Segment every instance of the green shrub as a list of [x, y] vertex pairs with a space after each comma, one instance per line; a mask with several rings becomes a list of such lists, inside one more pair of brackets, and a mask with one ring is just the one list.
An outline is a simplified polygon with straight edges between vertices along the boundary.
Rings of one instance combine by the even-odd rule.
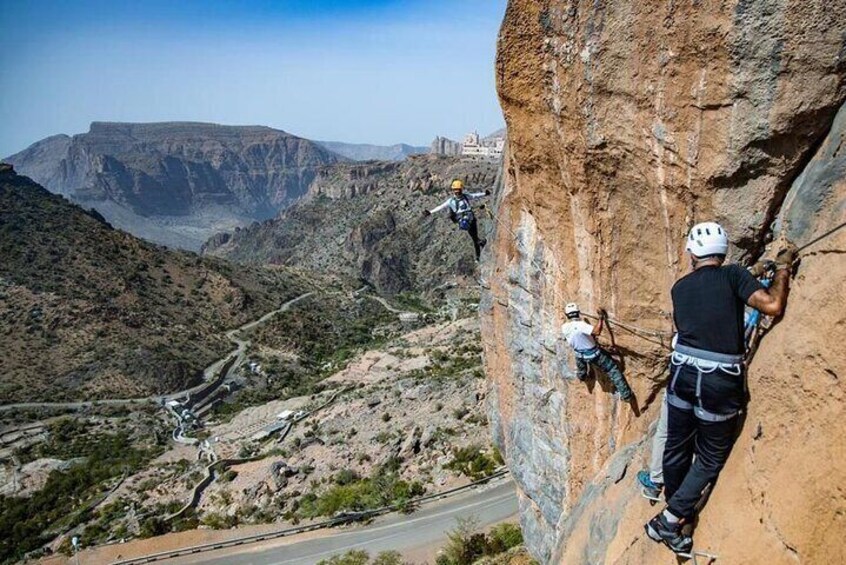
[[318, 561], [318, 565], [367, 565], [369, 561], [369, 555], [366, 551], [360, 550], [351, 550], [342, 555], [337, 555], [325, 560]]
[[215, 512], [211, 512], [204, 515], [200, 521], [204, 525], [214, 529], [229, 529], [238, 525], [238, 520], [236, 516], [224, 515]]
[[336, 555], [327, 560], [320, 560], [317, 565], [407, 565], [398, 551], [385, 551], [381, 552], [371, 561], [369, 555], [366, 551], [360, 550], [351, 550], [342, 555]]
[[157, 516], [153, 516], [145, 519], [141, 522], [139, 536], [142, 538], [146, 538], [158, 536], [167, 533], [170, 529], [163, 519]]
[[406, 565], [406, 562], [402, 559], [402, 555], [397, 551], [383, 551], [378, 554], [376, 558], [372, 560], [372, 565]]
[[446, 465], [445, 468], [458, 472], [474, 480], [478, 480], [491, 475], [502, 462], [501, 456], [495, 448], [489, 454], [484, 452], [479, 444], [472, 444], [462, 448], [453, 449], [453, 460]]
[[462, 405], [454, 410], [453, 413], [454, 418], [460, 420], [466, 416], [469, 412], [469, 409], [464, 405]]
[[517, 525], [506, 523], [495, 526], [488, 535], [478, 531], [478, 522], [473, 518], [459, 519], [456, 529], [448, 533], [448, 541], [436, 559], [436, 565], [471, 565], [479, 559], [486, 556], [495, 556], [522, 544], [522, 533]]
[[399, 478], [392, 461], [390, 461], [378, 469], [368, 478], [359, 478], [357, 474], [351, 471], [342, 471], [337, 474], [333, 485], [320, 494], [312, 492], [300, 498], [297, 513], [301, 518], [312, 518], [320, 516], [332, 516], [339, 512], [359, 512], [391, 505], [397, 505], [405, 509], [410, 500], [426, 493], [423, 484], [418, 481], [408, 482]]
[[[4, 562], [18, 560], [26, 553], [44, 545], [52, 538], [51, 532], [81, 524], [90, 518], [90, 513], [81, 511], [101, 493], [104, 484], [126, 472], [131, 473], [143, 467], [146, 463], [161, 452], [159, 448], [138, 448], [133, 445], [128, 433], [122, 432], [115, 434], [87, 434], [83, 432], [75, 438], [76, 431], [87, 429], [86, 425], [70, 420], [60, 420], [51, 427], [51, 441], [36, 447], [38, 457], [43, 453], [60, 453], [75, 457], [84, 456], [82, 462], [64, 471], [52, 471], [43, 488], [28, 498], [16, 497], [0, 497], [0, 561]], [[100, 537], [104, 533], [95, 528], [91, 535]]]
[[338, 472], [334, 477], [334, 481], [337, 485], [342, 486], [348, 485], [361, 479], [360, 475], [356, 472], [349, 469], [345, 469]]
[[503, 523], [493, 527], [489, 535], [491, 549], [499, 553], [509, 550], [522, 544], [523, 540], [522, 532], [518, 525], [513, 523]]

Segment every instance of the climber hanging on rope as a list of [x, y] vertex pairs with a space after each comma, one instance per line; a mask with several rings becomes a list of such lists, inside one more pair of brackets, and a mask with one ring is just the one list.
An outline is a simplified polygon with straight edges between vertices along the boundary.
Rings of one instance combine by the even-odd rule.
[[740, 414], [746, 403], [744, 372], [744, 307], [748, 305], [769, 316], [780, 316], [786, 304], [791, 267], [796, 257], [796, 247], [785, 241], [776, 257], [777, 268], [772, 286], [767, 289], [747, 270], [738, 265], [723, 265], [728, 249], [728, 235], [719, 224], [708, 222], [695, 225], [688, 236], [686, 250], [690, 255], [692, 272], [676, 282], [671, 291], [675, 325], [679, 335], [671, 356], [671, 377], [667, 392], [667, 438], [663, 456], [664, 492], [668, 506], [645, 525], [646, 534], [655, 541], [664, 543], [676, 553], [689, 553], [693, 545], [692, 537], [683, 532], [683, 525], [692, 522], [703, 491], [717, 480], [734, 444]]
[[599, 320], [596, 325], [592, 325], [582, 320], [580, 310], [577, 304], [571, 303], [565, 306], [565, 315], [568, 321], [562, 325], [561, 332], [563, 337], [574, 351], [577, 364], [577, 378], [582, 381], [587, 380], [590, 365], [597, 367], [605, 372], [616, 388], [622, 401], [627, 402], [633, 398], [632, 391], [619, 368], [608, 352], [601, 348], [597, 343], [595, 338], [601, 334], [607, 319], [607, 312], [603, 309], [599, 310]]
[[467, 231], [473, 242], [476, 260], [480, 259], [481, 250], [487, 243], [486, 239], [479, 239], [477, 220], [469, 202], [491, 194], [489, 189], [482, 192], [464, 192], [464, 184], [462, 180], [457, 179], [452, 181], [453, 196], [433, 209], [424, 211], [423, 215], [427, 217], [444, 209], [448, 209], [450, 218], [453, 223], [457, 223], [460, 230]]

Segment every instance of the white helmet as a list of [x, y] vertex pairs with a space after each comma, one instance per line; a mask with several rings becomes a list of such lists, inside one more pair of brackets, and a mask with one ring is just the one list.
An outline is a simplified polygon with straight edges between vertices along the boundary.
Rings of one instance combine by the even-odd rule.
[[565, 314], [567, 318], [574, 318], [579, 317], [580, 313], [579, 306], [575, 303], [568, 303], [565, 307]]
[[686, 245], [686, 250], [697, 257], [703, 257], [713, 255], [726, 255], [728, 250], [728, 244], [729, 244], [727, 232], [718, 224], [714, 222], [703, 222], [695, 225], [690, 231]]

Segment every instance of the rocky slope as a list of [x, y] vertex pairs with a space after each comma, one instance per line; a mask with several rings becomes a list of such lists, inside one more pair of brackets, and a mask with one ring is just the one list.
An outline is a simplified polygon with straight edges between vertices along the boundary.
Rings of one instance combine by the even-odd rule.
[[[144, 537], [200, 527], [216, 529], [272, 523], [277, 529], [334, 515], [337, 511], [355, 511], [455, 487], [493, 472], [503, 463], [490, 444], [484, 401], [485, 384], [479, 340], [478, 293], [465, 295], [468, 303], [454, 320], [448, 310], [418, 312], [413, 323], [380, 297], [344, 290], [321, 291], [249, 330], [246, 360], [233, 377], [233, 393], [209, 410], [197, 410], [203, 425], [190, 428], [188, 435], [206, 441], [198, 447], [170, 441], [173, 421], [167, 412], [153, 404], [137, 403], [132, 409], [103, 407], [42, 421], [33, 435], [16, 431], [20, 420], [11, 415], [1, 422], [0, 475], [0, 531], [20, 546], [0, 546], [0, 560], [49, 544], [54, 549], [68, 545], [70, 535], [78, 535], [86, 548], [123, 538]], [[92, 510], [74, 521], [79, 525], [74, 531], [52, 539], [66, 529], [67, 501], [73, 495], [73, 501], [92, 500]], [[74, 491], [79, 481], [64, 481], [68, 473], [88, 475], [79, 465], [98, 457], [107, 468]], [[202, 484], [211, 455], [227, 462], [211, 485]], [[285, 432], [277, 415], [285, 409], [308, 414]], [[196, 505], [178, 514], [201, 483]], [[96, 447], [107, 442], [114, 444], [107, 457]], [[134, 455], [131, 468], [113, 463]], [[109, 559], [89, 557], [90, 562], [115, 561], [115, 553]], [[121, 544], [124, 559], [134, 550]], [[42, 497], [45, 483], [51, 498]]]
[[337, 154], [355, 161], [366, 161], [370, 160], [387, 161], [401, 161], [411, 155], [423, 154], [429, 151], [429, 147], [417, 146], [413, 146], [403, 143], [386, 146], [367, 144], [358, 144], [328, 141], [317, 141], [316, 143]]
[[21, 174], [27, 175], [50, 190], [96, 208], [117, 226], [159, 242], [194, 248], [213, 232], [202, 233], [220, 223], [226, 226], [271, 217], [281, 208], [305, 193], [319, 166], [337, 162], [343, 159], [318, 144], [272, 128], [256, 126], [234, 126], [181, 122], [140, 124], [93, 122], [88, 133], [72, 136], [62, 135], [49, 137], [8, 158]]
[[[490, 438], [484, 413], [484, 382], [480, 368], [478, 319], [474, 317], [452, 322], [444, 322], [394, 336], [385, 345], [359, 354], [347, 367], [323, 381], [325, 387], [348, 391], [298, 425], [284, 442], [264, 444], [264, 453], [272, 447], [285, 449], [286, 454], [272, 453], [266, 459], [233, 467], [239, 476], [229, 484], [219, 482], [205, 493], [199, 507], [202, 513], [267, 513], [278, 521], [299, 514], [306, 518], [310, 497], [331, 491], [339, 475], [367, 477], [389, 464], [407, 482], [420, 481], [430, 493], [448, 489], [468, 480], [459, 469], [450, 467], [457, 449], [475, 446], [490, 453]], [[245, 444], [258, 451], [260, 442], [249, 440], [262, 427], [272, 423], [281, 410], [321, 405], [327, 394], [309, 400], [303, 397], [262, 405], [240, 412], [231, 422], [210, 427], [209, 434], [220, 440], [213, 446], [220, 457], [234, 457]]]
[[[453, 280], [455, 276], [468, 276], [474, 274], [475, 262], [469, 237], [457, 230], [444, 213], [429, 219], [422, 218], [421, 213], [449, 197], [449, 183], [454, 178], [464, 178], [470, 187], [482, 189], [492, 186], [497, 174], [497, 164], [465, 158], [422, 155], [410, 157], [401, 163], [375, 162], [356, 164], [340, 164], [319, 170], [306, 198], [280, 213], [278, 218], [229, 233], [219, 234], [204, 246], [204, 253], [239, 261], [295, 265], [319, 272], [327, 271], [366, 281], [382, 292], [393, 293], [415, 289], [431, 289]], [[484, 214], [479, 213], [483, 233], [490, 228], [491, 222]]]
[[5, 352], [0, 359], [0, 402], [110, 398], [125, 398], [177, 390], [197, 380], [201, 369], [232, 348], [222, 332], [261, 315], [302, 291], [302, 278], [286, 271], [232, 266], [217, 260], [160, 248], [112, 228], [96, 213], [88, 213], [4, 166], [0, 174], [0, 347]]
[[[657, 395], [665, 382], [664, 345], [671, 330], [669, 288], [686, 271], [682, 237], [693, 222], [715, 218], [727, 227], [733, 243], [731, 260], [752, 261], [765, 247], [773, 220], [800, 244], [846, 220], [843, 153], [844, 115], [834, 118], [846, 98], [843, 30], [846, 2], [800, 2], [752, 1], [706, 2], [511, 0], [500, 34], [497, 65], [498, 89], [509, 133], [504, 189], [498, 196], [500, 223], [485, 274], [490, 286], [483, 299], [482, 315], [492, 431], [520, 488], [522, 524], [529, 550], [544, 563], [674, 563], [672, 555], [643, 536], [642, 525], [654, 512], [637, 493], [632, 477], [648, 455], [648, 429], [657, 417]], [[846, 560], [846, 544], [833, 532], [844, 531], [846, 476], [839, 454], [844, 450], [843, 386], [846, 303], [842, 300], [844, 230], [806, 250], [785, 315], [766, 336], [749, 372], [751, 408], [737, 445], [695, 533], [696, 547], [715, 553], [726, 563], [834, 563]], [[614, 399], [603, 379], [591, 387], [572, 379], [573, 361], [556, 336], [565, 302], [578, 300], [588, 312], [604, 305], [614, 318], [647, 331], [614, 330], [629, 380], [638, 396], [639, 414]]]

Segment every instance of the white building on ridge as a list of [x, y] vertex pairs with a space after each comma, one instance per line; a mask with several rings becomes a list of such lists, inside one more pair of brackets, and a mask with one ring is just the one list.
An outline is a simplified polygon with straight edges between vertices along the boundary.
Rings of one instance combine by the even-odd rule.
[[462, 155], [493, 159], [498, 159], [503, 155], [505, 141], [505, 137], [480, 138], [479, 133], [475, 131], [465, 135], [462, 146]]

